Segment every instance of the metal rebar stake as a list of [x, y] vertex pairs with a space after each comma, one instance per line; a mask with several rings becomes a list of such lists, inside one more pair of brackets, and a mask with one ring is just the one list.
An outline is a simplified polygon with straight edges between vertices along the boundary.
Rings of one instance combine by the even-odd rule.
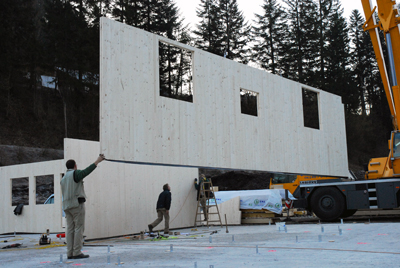
[[63, 256], [64, 255], [60, 254], [60, 263], [59, 261], [60, 264], [63, 263]]
[[318, 241], [321, 242], [322, 242], [322, 235], [318, 235]]
[[324, 233], [324, 226], [321, 226], [321, 232]]
[[298, 243], [298, 236], [296, 236], [296, 243]]
[[234, 235], [232, 235], [232, 242], [235, 242], [234, 237]]
[[107, 264], [110, 264], [110, 255], [107, 255]]
[[173, 244], [171, 244], [170, 247], [170, 252], [173, 252]]
[[226, 233], [229, 233], [227, 222], [227, 218], [225, 213], [225, 217], [226, 229]]
[[209, 239], [209, 243], [212, 243], [212, 236], [210, 234]]

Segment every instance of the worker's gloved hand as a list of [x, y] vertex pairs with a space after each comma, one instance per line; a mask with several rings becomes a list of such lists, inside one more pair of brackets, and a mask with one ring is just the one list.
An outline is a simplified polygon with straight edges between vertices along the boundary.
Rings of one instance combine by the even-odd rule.
[[197, 183], [197, 178], [195, 178], [194, 181], [194, 183]]

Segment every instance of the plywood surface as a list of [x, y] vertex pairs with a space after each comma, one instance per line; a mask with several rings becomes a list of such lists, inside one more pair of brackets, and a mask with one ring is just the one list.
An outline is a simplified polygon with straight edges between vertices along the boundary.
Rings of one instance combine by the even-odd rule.
[[[0, 167], [0, 219], [0, 233], [20, 232], [43, 233], [48, 229], [52, 232], [62, 232], [62, 212], [60, 180], [64, 169], [65, 162], [62, 160], [50, 161], [27, 164], [10, 166]], [[24, 177], [29, 177], [29, 205], [24, 206], [21, 215], [16, 216], [13, 212], [16, 206], [12, 206], [12, 184], [11, 180], [15, 178], [21, 178]], [[55, 197], [54, 204], [36, 204], [36, 176], [42, 176], [44, 175], [54, 175], [54, 193]]]
[[[198, 170], [194, 168], [182, 168], [128, 164], [103, 161], [89, 176], [84, 179], [84, 186], [87, 197], [86, 208], [86, 223], [85, 234], [88, 239], [138, 233], [146, 229], [148, 225], [157, 218], [156, 207], [156, 202], [164, 184], [167, 183], [171, 186], [172, 200], [170, 212], [170, 228], [186, 227], [193, 226], [193, 217], [196, 207], [196, 191], [193, 185], [193, 179], [198, 177]], [[95, 161], [100, 151], [100, 144], [96, 142], [73, 140], [66, 139], [65, 143], [66, 153], [66, 159], [75, 159], [79, 169], [83, 169]], [[154, 229], [161, 229], [165, 226], [163, 222]]]
[[[341, 97], [244, 65], [108, 19], [101, 18], [100, 103], [101, 107], [100, 130], [101, 151], [111, 159], [117, 160], [187, 166], [243, 169], [346, 176], [348, 171], [344, 115]], [[158, 45], [160, 40], [193, 51], [193, 76], [194, 90], [193, 103], [186, 102], [159, 96], [158, 61]], [[318, 93], [320, 125], [320, 130], [304, 127], [302, 101], [302, 87]], [[240, 102], [240, 89], [250, 90], [258, 93], [258, 117], [241, 114]]]

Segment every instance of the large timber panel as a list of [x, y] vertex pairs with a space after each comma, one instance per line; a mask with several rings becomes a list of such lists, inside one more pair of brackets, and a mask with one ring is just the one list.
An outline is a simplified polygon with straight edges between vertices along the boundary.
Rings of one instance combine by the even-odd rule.
[[[198, 169], [130, 164], [103, 161], [91, 174], [84, 179], [84, 186], [87, 197], [86, 206], [85, 234], [88, 239], [108, 237], [137, 233], [146, 229], [148, 225], [157, 218], [156, 207], [156, 202], [164, 184], [168, 182], [171, 187], [172, 199], [170, 211], [170, 228], [177, 228], [193, 226], [196, 209], [196, 191], [192, 180], [198, 176]], [[84, 169], [96, 160], [100, 150], [99, 142], [69, 139], [65, 139], [64, 143], [65, 155], [65, 160], [72, 159], [76, 161], [78, 169]], [[159, 230], [164, 229], [164, 221], [154, 229]]]
[[[109, 159], [164, 164], [289, 172], [314, 174], [337, 175], [343, 176], [347, 174], [347, 153], [345, 133], [344, 108], [338, 96], [244, 65], [108, 19], [102, 17], [100, 45], [101, 54], [100, 65], [101, 113], [100, 134], [101, 150]], [[193, 103], [186, 102], [160, 96], [158, 70], [158, 48], [160, 40], [193, 52]], [[302, 87], [318, 93], [319, 117], [319, 129], [315, 129], [304, 127], [302, 100]], [[240, 89], [250, 90], [258, 93], [258, 116], [252, 116], [241, 113]]]
[[[50, 161], [1, 167], [0, 168], [0, 233], [24, 232], [37, 233], [45, 233], [47, 228], [52, 232], [59, 232], [63, 231], [62, 215], [61, 192], [60, 182], [65, 164], [64, 160]], [[12, 206], [12, 179], [16, 178], [28, 178], [29, 185], [28, 194], [29, 204], [24, 206], [21, 215], [16, 216], [13, 212], [16, 206]], [[53, 175], [54, 181], [54, 204], [36, 204], [36, 176], [42, 176], [45, 175]]]

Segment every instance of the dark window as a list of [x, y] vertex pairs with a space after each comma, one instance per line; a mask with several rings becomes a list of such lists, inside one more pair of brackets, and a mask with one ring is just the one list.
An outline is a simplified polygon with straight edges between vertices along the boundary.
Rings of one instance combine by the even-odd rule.
[[258, 116], [257, 104], [258, 94], [258, 93], [242, 89], [240, 89], [241, 110], [241, 113], [250, 115], [254, 116]]
[[193, 102], [192, 61], [192, 52], [163, 42], [159, 42], [159, 70], [160, 92], [160, 96], [177, 99], [189, 102]]
[[319, 129], [319, 122], [318, 101], [318, 93], [303, 88], [302, 91], [303, 108], [304, 126], [310, 128]]
[[16, 178], [11, 180], [12, 182], [12, 206], [16, 206], [19, 204], [29, 205], [29, 179], [30, 178], [27, 177], [23, 178]]
[[54, 194], [54, 176], [52, 175], [44, 175], [42, 176], [36, 176], [36, 204], [44, 204], [47, 199], [53, 194]]

